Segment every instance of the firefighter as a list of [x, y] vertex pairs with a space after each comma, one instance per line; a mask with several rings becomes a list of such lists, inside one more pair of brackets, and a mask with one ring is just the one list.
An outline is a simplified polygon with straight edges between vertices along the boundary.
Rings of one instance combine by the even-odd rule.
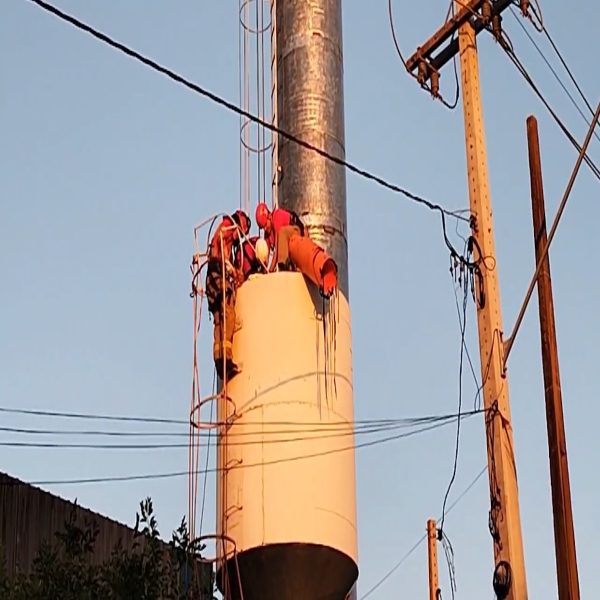
[[265, 230], [265, 238], [270, 250], [275, 251], [268, 271], [274, 271], [276, 266], [281, 270], [293, 270], [293, 266], [289, 257], [289, 241], [295, 235], [304, 236], [304, 226], [301, 220], [295, 212], [286, 210], [281, 208], [276, 208], [272, 213], [268, 208], [266, 203], [262, 202], [257, 205], [256, 212], [256, 221], [259, 228]]
[[233, 359], [233, 338], [235, 323], [235, 310], [236, 290], [240, 280], [240, 275], [235, 266], [234, 251], [240, 244], [241, 237], [247, 235], [250, 229], [251, 221], [247, 214], [243, 210], [238, 210], [232, 215], [224, 216], [209, 244], [206, 284], [206, 294], [209, 312], [213, 315], [214, 326], [213, 355], [216, 369], [221, 379], [234, 377], [240, 369]]
[[337, 287], [337, 264], [324, 250], [305, 235], [304, 225], [296, 213], [278, 207], [272, 213], [264, 202], [258, 204], [256, 211], [256, 219], [258, 227], [265, 230], [265, 238], [270, 249], [275, 251], [268, 271], [274, 271], [276, 266], [281, 270], [293, 270], [297, 268], [314, 283], [318, 286], [320, 293], [327, 298], [331, 297]]

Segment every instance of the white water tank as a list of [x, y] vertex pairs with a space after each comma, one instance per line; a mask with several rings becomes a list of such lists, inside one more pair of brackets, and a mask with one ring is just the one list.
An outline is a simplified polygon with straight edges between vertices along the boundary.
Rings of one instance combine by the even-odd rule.
[[[227, 384], [228, 402], [219, 402], [219, 422], [231, 421], [226, 433], [221, 427], [218, 452], [217, 500], [219, 533], [235, 542], [243, 600], [344, 600], [358, 577], [356, 517], [350, 305], [342, 294], [325, 304], [312, 284], [296, 271], [254, 276], [238, 289], [234, 357], [243, 370]], [[221, 590], [228, 582], [230, 598], [241, 598], [232, 543], [219, 544], [220, 558], [218, 579]]]

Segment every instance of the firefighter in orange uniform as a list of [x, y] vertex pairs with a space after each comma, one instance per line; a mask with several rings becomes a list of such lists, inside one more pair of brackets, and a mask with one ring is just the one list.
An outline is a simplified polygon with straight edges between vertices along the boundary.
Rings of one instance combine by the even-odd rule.
[[240, 274], [235, 265], [234, 252], [241, 243], [241, 238], [247, 235], [250, 229], [251, 223], [250, 219], [244, 211], [238, 209], [234, 214], [224, 216], [210, 242], [209, 247], [206, 281], [206, 294], [209, 312], [212, 314], [214, 325], [213, 354], [216, 369], [221, 379], [234, 377], [240, 369], [233, 359], [233, 338], [235, 323], [235, 309], [236, 291], [240, 281]]
[[273, 257], [269, 270], [273, 272], [277, 266], [281, 270], [290, 270], [297, 268], [307, 277], [317, 285], [321, 294], [327, 298], [331, 296], [337, 287], [337, 266], [334, 260], [321, 248], [305, 235], [305, 229], [303, 223], [296, 213], [277, 207], [272, 213], [264, 202], [258, 204], [256, 211], [256, 220], [258, 227], [265, 230], [265, 237], [270, 249], [274, 251]]

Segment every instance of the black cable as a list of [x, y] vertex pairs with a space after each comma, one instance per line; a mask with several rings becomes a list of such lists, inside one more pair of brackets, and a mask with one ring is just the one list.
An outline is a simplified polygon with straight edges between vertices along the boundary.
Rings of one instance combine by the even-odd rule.
[[[465, 340], [463, 344], [465, 354], [476, 389], [476, 393], [474, 399], [474, 410], [479, 410], [481, 406], [480, 396], [483, 389], [483, 384], [479, 383], [471, 355]], [[459, 320], [459, 327], [462, 331], [462, 324], [461, 311], [456, 286], [453, 285], [455, 299], [455, 303], [457, 311], [457, 316]], [[465, 240], [465, 244], [469, 241]]]
[[[454, 110], [458, 104], [460, 89], [456, 64], [456, 60], [454, 60], [455, 88], [456, 89], [454, 102], [448, 103], [440, 93], [434, 94], [430, 86], [425, 83], [418, 82], [421, 87], [431, 93], [433, 97], [441, 101], [444, 106], [450, 110]], [[388, 0], [388, 11], [390, 27], [393, 40], [396, 51], [405, 69], [410, 76], [417, 80], [418, 80], [417, 76], [407, 68], [407, 64], [400, 47], [395, 30], [393, 14], [392, 0]]]
[[[91, 436], [124, 437], [189, 437], [189, 433], [180, 432], [144, 431], [83, 430], [59, 429], [46, 429], [0, 426], [0, 432], [16, 434], [39, 435], [60, 435]], [[376, 431], [409, 427], [421, 424], [443, 421], [456, 418], [455, 415], [448, 414], [417, 419], [410, 421], [399, 420], [395, 422], [384, 422], [352, 427], [352, 432], [357, 435]], [[303, 433], [317, 433], [340, 432], [345, 434], [351, 424], [347, 422], [344, 427], [329, 427], [328, 423], [324, 422], [321, 427], [315, 427], [306, 429], [294, 427], [289, 429], [269, 430], [264, 429], [229, 433], [229, 437], [240, 437], [260, 435], [279, 435]], [[210, 437], [210, 429], [206, 432], [200, 431], [201, 437]], [[242, 427], [246, 423], [238, 423], [238, 427]], [[224, 426], [224, 423], [219, 423], [218, 426]]]
[[389, 190], [402, 195], [417, 203], [425, 206], [431, 210], [468, 222], [468, 218], [463, 217], [458, 214], [407, 190], [330, 153], [268, 122], [261, 119], [220, 96], [190, 81], [182, 76], [119, 42], [50, 4], [41, 0], [29, 0], [41, 8], [121, 52], [168, 77], [172, 80], [205, 97], [217, 104], [261, 126], [306, 149], [314, 152], [326, 159], [364, 178], [374, 182]]
[[[187, 448], [190, 443], [130, 443], [126, 444], [75, 442], [34, 442], [4, 441], [0, 440], [0, 447], [42, 448], [103, 449], [132, 450], [158, 450], [178, 448]], [[394, 431], [403, 428], [403, 426], [392, 426], [388, 425], [361, 431], [350, 429], [336, 433], [324, 435], [306, 435], [293, 437], [273, 439], [264, 439], [264, 432], [255, 432], [248, 435], [261, 436], [259, 440], [241, 441], [229, 441], [228, 446], [249, 446], [257, 444], [276, 444], [312, 441], [362, 435], [370, 435]], [[430, 421], [429, 425], [441, 426], [452, 421], [455, 417], [443, 420], [437, 419]], [[211, 448], [210, 438], [207, 443], [198, 445], [207, 448]], [[289, 431], [290, 435], [301, 432]]]
[[[240, 446], [258, 444], [272, 444], [329, 439], [349, 436], [370, 435], [403, 429], [406, 425], [401, 423], [396, 425], [390, 424], [360, 429], [358, 430], [353, 428], [326, 435], [305, 435], [298, 437], [281, 437], [277, 439], [263, 439], [265, 435], [273, 432], [258, 431], [245, 433], [246, 435], [261, 436], [261, 440], [253, 440], [245, 442], [227, 442], [233, 446]], [[34, 448], [77, 448], [100, 449], [160, 449], [188, 447], [188, 443], [137, 443], [121, 444], [70, 442], [18, 442], [7, 440], [0, 442], [0, 446]], [[50, 430], [43, 430], [2, 427], [0, 431], [7, 431], [12, 433], [41, 434], [52, 434], [56, 435], [71, 434], [81, 435], [81, 432]], [[458, 415], [448, 415], [440, 417], [433, 417], [411, 425], [413, 427], [428, 425], [443, 425], [454, 420]], [[292, 430], [290, 431], [280, 431], [278, 435], [303, 433], [303, 430]], [[200, 446], [211, 448], [210, 435], [208, 442]], [[480, 411], [474, 411], [464, 416], [472, 416]], [[87, 432], [97, 434], [108, 435], [102, 432]], [[230, 433], [230, 437], [238, 437]], [[319, 430], [308, 430], [314, 432]]]
[[545, 25], [543, 25], [543, 32], [546, 37], [554, 50], [572, 82], [578, 91], [581, 97], [585, 103], [589, 110], [592, 115], [594, 114], [594, 110], [591, 104], [582, 90], [575, 77], [568, 65], [562, 54], [558, 48]]
[[[521, 20], [512, 7], [510, 7], [511, 12], [516, 21], [547, 66], [550, 70], [554, 77], [570, 100], [571, 102], [588, 126], [590, 126], [590, 121], [566, 86], [540, 47], [523, 24]], [[585, 98], [585, 96], [583, 96], [586, 103], [590, 109], [593, 116], [593, 110]], [[594, 133], [595, 137], [600, 141], [600, 137], [595, 131]], [[579, 90], [576, 82], [575, 84]]]
[[50, 411], [34, 409], [22, 409], [10, 407], [0, 407], [0, 413], [20, 414], [24, 415], [82, 419], [146, 423], [157, 423], [166, 424], [189, 425], [189, 421], [169, 418], [153, 417], [121, 416], [96, 414]]
[[[456, 584], [456, 576], [454, 556], [454, 549], [446, 533], [441, 529], [438, 530], [438, 535], [442, 545], [448, 569], [449, 578], [452, 600], [454, 600], [457, 587]], [[441, 591], [439, 595], [441, 596]]]
[[[236, 469], [252, 468], [297, 461], [350, 451], [374, 446], [399, 440], [444, 427], [450, 422], [440, 423], [411, 431], [344, 447], [299, 456], [276, 459], [254, 463], [237, 464]], [[52, 485], [118, 482], [173, 478], [191, 475], [189, 470], [174, 472], [102, 477], [22, 482], [9, 482], [4, 485], [18, 485], [23, 483], [31, 485]], [[203, 474], [221, 471], [225, 468], [215, 467], [204, 470], [198, 470], [197, 474]], [[469, 413], [463, 413], [465, 419]], [[477, 411], [477, 414], [486, 411]], [[232, 469], [231, 465], [227, 469]]]
[[455, 449], [452, 474], [446, 490], [443, 502], [441, 523], [439, 528], [442, 533], [444, 528], [446, 512], [446, 506], [449, 495], [456, 478], [458, 463], [460, 443], [460, 432], [463, 390], [462, 385], [464, 358], [465, 340], [467, 321], [467, 306], [469, 287], [469, 270], [459, 273], [462, 278], [463, 291], [462, 312], [462, 321], [459, 317], [460, 329], [460, 351], [458, 380], [458, 402], [457, 421]]
[[[205, 474], [203, 482], [203, 492], [202, 497], [200, 519], [199, 532], [199, 536], [203, 535], [202, 534], [205, 507], [208, 477]], [[213, 373], [212, 394], [216, 393], [216, 370], [214, 370]], [[208, 468], [210, 456], [210, 446], [209, 447], [206, 454], [205, 466], [204, 468], [205, 472]], [[212, 421], [214, 408], [214, 403], [211, 403], [209, 420]], [[208, 443], [210, 444], [210, 436], [211, 432], [209, 429], [209, 438]]]
[[[457, 61], [456, 54], [453, 58], [453, 68], [455, 84], [455, 98], [451, 108], [453, 109], [457, 107], [460, 96], [460, 86], [458, 72]], [[450, 8], [453, 18], [455, 15], [454, 0], [451, 0], [450, 4]], [[455, 34], [453, 34], [450, 41], [450, 45], [454, 42]]]
[[[26, 409], [0, 406], [0, 413], [19, 414], [34, 416], [42, 416], [46, 417], [91, 420], [101, 420], [146, 423], [158, 423], [184, 425], [188, 426], [190, 421], [184, 420], [155, 417], [126, 416], [56, 411], [50, 411], [38, 409]], [[454, 418], [455, 415], [447, 414], [440, 415], [429, 415], [418, 417], [411, 417], [388, 419], [365, 419], [352, 421], [356, 430], [365, 427], [403, 424], [408, 425], [426, 423], [436, 419]], [[314, 429], [294, 430], [303, 432], [326, 431], [334, 431], [337, 429], [323, 429], [324, 424], [329, 427], [345, 427], [349, 424], [345, 421], [327, 422], [329, 423], [317, 422], [269, 421], [249, 421], [245, 420], [243, 425], [275, 425], [295, 427], [299, 425], [314, 427]], [[37, 433], [41, 431], [29, 430], [20, 427], [18, 432], [26, 432]], [[274, 431], [273, 433], [286, 433], [286, 431]], [[99, 435], [106, 432], [98, 432]], [[95, 435], [96, 432], [89, 432]]]
[[[509, 38], [503, 32], [503, 37], [499, 44], [520, 73], [546, 108], [563, 133], [579, 153], [581, 151], [581, 147], [557, 114], [552, 108], [537, 86], [524, 66], [518, 58], [511, 46]], [[586, 154], [584, 159], [595, 176], [600, 180], [600, 171], [592, 159]]]

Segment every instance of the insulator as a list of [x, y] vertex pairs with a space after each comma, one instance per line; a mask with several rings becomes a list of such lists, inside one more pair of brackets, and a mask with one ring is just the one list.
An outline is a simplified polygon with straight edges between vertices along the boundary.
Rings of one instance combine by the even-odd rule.
[[439, 87], [440, 75], [438, 71], [434, 70], [433, 69], [430, 76], [431, 86], [431, 92], [433, 96], [437, 98], [439, 95]]
[[428, 68], [427, 64], [424, 60], [420, 60], [418, 64], [417, 80], [421, 85], [424, 84], [428, 77]]
[[502, 18], [500, 14], [495, 14], [492, 18], [492, 32], [497, 41], [500, 41], [502, 36]]
[[486, 25], [491, 21], [492, 17], [492, 6], [490, 0], [485, 0], [482, 4], [481, 11], [481, 18], [484, 24]]

